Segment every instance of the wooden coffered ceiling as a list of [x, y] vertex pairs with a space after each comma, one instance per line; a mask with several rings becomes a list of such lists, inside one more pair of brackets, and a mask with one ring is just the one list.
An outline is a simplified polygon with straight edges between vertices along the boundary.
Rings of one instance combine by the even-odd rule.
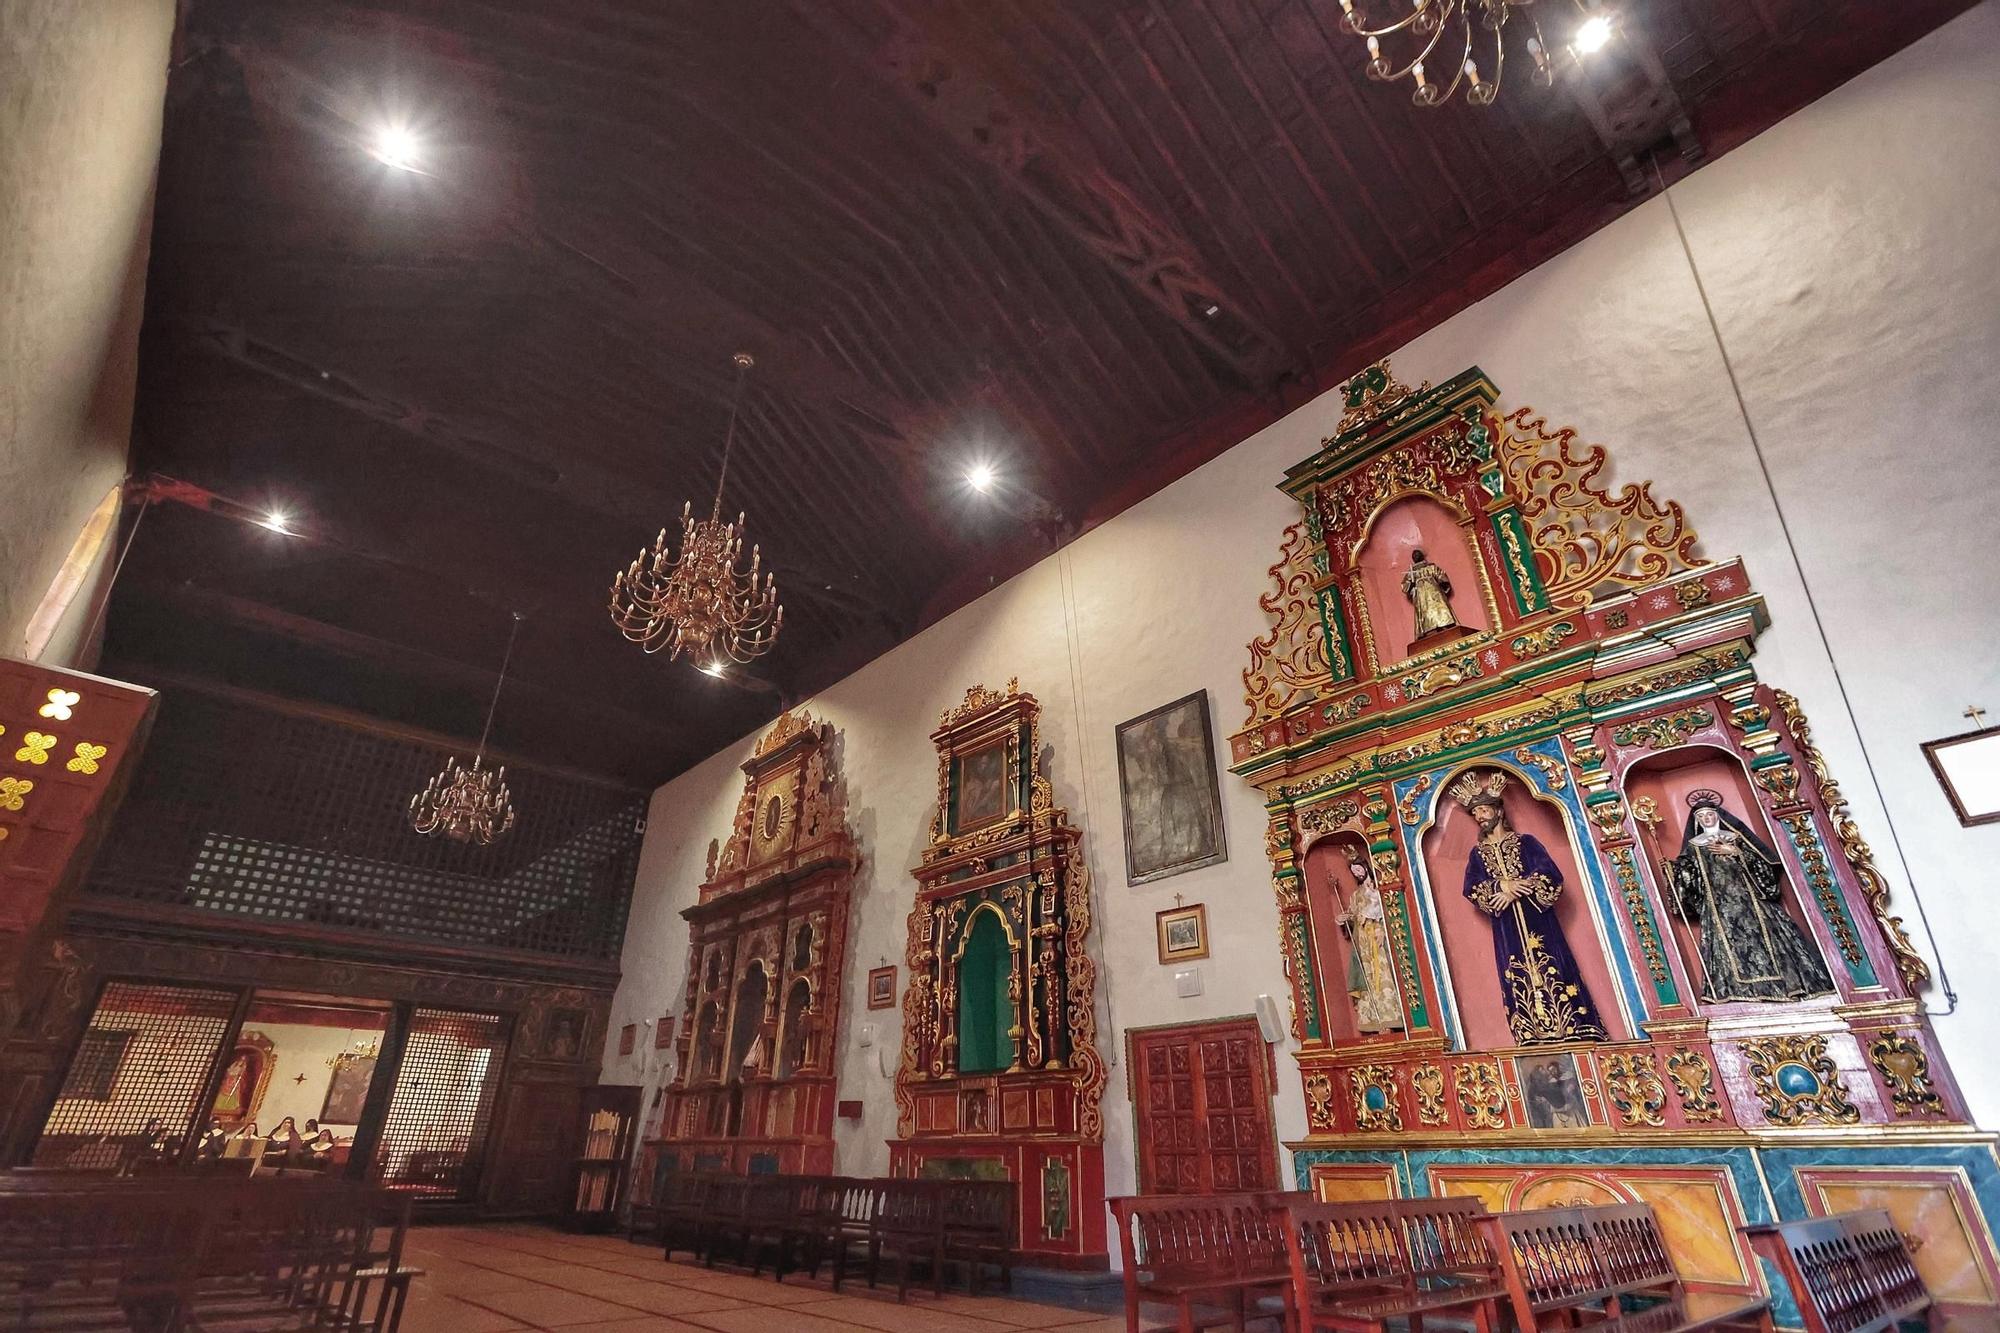
[[[1414, 109], [1405, 87], [1369, 83], [1333, 0], [589, 0], [184, 0], [165, 123], [133, 466], [294, 515], [306, 536], [287, 538], [176, 503], [151, 506], [109, 614], [109, 668], [201, 676], [475, 737], [513, 608], [528, 615], [495, 732], [500, 749], [648, 784], [674, 774], [1421, 330], [1609, 220], [1702, 155], [1715, 156], [1965, 8], [1967, 0], [1621, 0], [1614, 48], [1553, 90], [1510, 85], [1496, 108]], [[602, 608], [610, 575], [688, 501], [708, 502], [737, 348], [756, 354], [728, 496], [778, 575], [788, 620], [779, 648], [731, 683], [644, 656], [617, 636]], [[425, 175], [386, 169], [358, 144], [389, 119], [419, 135]], [[960, 477], [983, 454], [1003, 469], [1005, 494], [976, 501]], [[1564, 28], [1569, 0], [1541, 0], [1552, 38]]]

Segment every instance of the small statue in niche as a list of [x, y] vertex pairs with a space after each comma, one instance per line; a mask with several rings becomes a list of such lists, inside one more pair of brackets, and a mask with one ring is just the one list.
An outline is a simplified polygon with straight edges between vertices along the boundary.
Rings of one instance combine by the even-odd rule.
[[1404, 574], [1401, 587], [1414, 609], [1415, 627], [1412, 648], [1428, 640], [1465, 633], [1465, 629], [1456, 618], [1449, 600], [1453, 590], [1448, 576], [1442, 568], [1427, 559], [1424, 551], [1419, 548], [1411, 550], [1411, 568]]
[[1520, 1046], [1608, 1039], [1554, 910], [1563, 890], [1562, 874], [1539, 839], [1512, 830], [1501, 798], [1508, 779], [1503, 772], [1470, 773], [1452, 786], [1451, 796], [1472, 816], [1480, 831], [1465, 873], [1464, 895], [1491, 918], [1495, 959], [1511, 1031]]
[[1353, 1005], [1357, 1028], [1362, 1034], [1403, 1030], [1406, 1025], [1391, 956], [1383, 901], [1363, 846], [1348, 843], [1343, 852], [1356, 888], [1336, 920], [1350, 942], [1346, 987]]
[[1689, 813], [1679, 854], [1665, 864], [1673, 911], [1699, 931], [1698, 950], [1704, 974], [1703, 999], [1710, 1001], [1783, 1001], [1833, 993], [1835, 988], [1824, 961], [1783, 906], [1784, 869], [1778, 853], [1724, 807], [1722, 794], [1705, 788], [1688, 794]]

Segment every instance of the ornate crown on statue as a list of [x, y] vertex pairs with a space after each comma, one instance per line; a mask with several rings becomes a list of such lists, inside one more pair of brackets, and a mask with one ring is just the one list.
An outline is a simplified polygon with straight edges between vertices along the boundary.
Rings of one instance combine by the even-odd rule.
[[1451, 786], [1450, 795], [1461, 807], [1469, 811], [1477, 804], [1499, 803], [1509, 778], [1503, 771], [1470, 772]]
[[1691, 791], [1686, 798], [1687, 803], [1692, 811], [1708, 807], [1721, 808], [1724, 804], [1724, 798], [1719, 791], [1704, 788]]

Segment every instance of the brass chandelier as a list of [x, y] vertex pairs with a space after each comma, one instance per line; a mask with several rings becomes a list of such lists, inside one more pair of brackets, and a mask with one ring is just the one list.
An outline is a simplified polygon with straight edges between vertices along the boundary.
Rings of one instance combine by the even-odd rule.
[[[1409, 0], [1410, 12], [1395, 20], [1372, 21], [1362, 6], [1377, 0], [1340, 0], [1343, 30], [1365, 39], [1369, 55], [1368, 78], [1388, 83], [1408, 77], [1414, 85], [1413, 102], [1427, 108], [1442, 105], [1463, 87], [1467, 103], [1487, 107], [1496, 101], [1502, 79], [1505, 55], [1504, 28], [1516, 15], [1532, 29], [1524, 47], [1534, 63], [1531, 80], [1545, 88], [1553, 82], [1554, 70], [1532, 7], [1536, 0]], [[1398, 49], [1395, 58], [1385, 52], [1384, 39], [1391, 39]], [[1594, 23], [1608, 25], [1608, 19], [1587, 18], [1586, 27]]]
[[615, 576], [610, 595], [609, 613], [620, 632], [651, 654], [665, 649], [671, 660], [687, 652], [712, 674], [720, 672], [725, 659], [745, 664], [771, 648], [782, 627], [784, 610], [776, 598], [774, 574], [761, 573], [761, 552], [755, 544], [747, 573], [737, 569], [743, 543], [744, 512], [731, 524], [721, 522], [722, 497], [745, 376], [755, 362], [747, 352], [733, 355], [737, 374], [714, 503], [707, 520], [693, 520], [691, 501], [684, 504], [679, 554], [672, 553], [663, 527], [649, 553], [643, 547], [636, 559]]
[[467, 770], [453, 756], [410, 802], [409, 817], [414, 831], [424, 835], [442, 834], [454, 842], [489, 845], [514, 827], [515, 817], [504, 769], [483, 770], [484, 750], [522, 616], [516, 613], [473, 765]]

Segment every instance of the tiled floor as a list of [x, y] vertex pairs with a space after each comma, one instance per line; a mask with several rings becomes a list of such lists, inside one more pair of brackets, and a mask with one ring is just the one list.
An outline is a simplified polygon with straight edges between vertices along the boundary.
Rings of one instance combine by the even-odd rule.
[[488, 1333], [524, 1329], [593, 1333], [1000, 1333], [1034, 1329], [1060, 1329], [1064, 1333], [1123, 1333], [1125, 1320], [989, 1295], [911, 1293], [907, 1305], [851, 1279], [835, 1294], [827, 1281], [791, 1276], [785, 1282], [661, 1259], [658, 1249], [611, 1236], [580, 1236], [531, 1225], [419, 1228], [409, 1236], [409, 1263], [427, 1271], [413, 1284], [402, 1333]]

